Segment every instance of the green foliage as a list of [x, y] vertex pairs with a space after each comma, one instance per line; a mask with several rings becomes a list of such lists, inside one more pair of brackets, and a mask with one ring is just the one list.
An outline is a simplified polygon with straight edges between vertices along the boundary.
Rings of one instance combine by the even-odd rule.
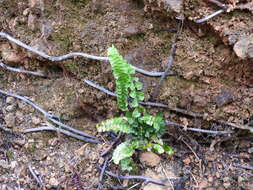
[[163, 143], [163, 141], [159, 138], [165, 133], [165, 122], [162, 114], [151, 115], [146, 112], [145, 108], [139, 105], [139, 102], [144, 99], [144, 95], [141, 91], [142, 85], [138, 78], [131, 76], [136, 73], [132, 66], [133, 65], [128, 64], [118, 52], [114, 46], [108, 49], [108, 55], [116, 82], [117, 101], [119, 108], [123, 111], [127, 111], [124, 117], [117, 117], [109, 119], [97, 124], [97, 128], [99, 132], [112, 131], [117, 133], [121, 133], [128, 134], [128, 138], [129, 140], [124, 142], [117, 146], [113, 153], [113, 157], [112, 158], [115, 164], [120, 164], [121, 168], [124, 170], [132, 171], [134, 163], [132, 157], [134, 154], [136, 149], [146, 150], [155, 152], [159, 154], [166, 153], [169, 155], [173, 155], [173, 149], [169, 146]]
[[136, 72], [132, 66], [133, 65], [128, 64], [119, 53], [117, 49], [113, 46], [112, 47], [108, 49], [108, 55], [112, 68], [114, 77], [116, 81], [116, 85], [117, 101], [119, 108], [123, 111], [127, 111], [128, 109], [128, 98], [130, 97], [133, 99], [130, 104], [130, 106], [134, 107], [138, 107], [138, 102], [143, 100], [145, 95], [141, 92], [137, 92], [142, 88], [142, 84], [138, 81], [138, 78], [130, 76]]

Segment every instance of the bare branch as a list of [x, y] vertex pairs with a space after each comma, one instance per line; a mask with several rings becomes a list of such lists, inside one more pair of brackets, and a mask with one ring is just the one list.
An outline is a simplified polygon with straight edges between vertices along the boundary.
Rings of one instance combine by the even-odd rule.
[[27, 133], [35, 132], [46, 131], [53, 131], [61, 133], [74, 138], [87, 142], [92, 143], [99, 144], [100, 142], [98, 140], [84, 137], [85, 136], [78, 135], [66, 130], [49, 125], [48, 125], [44, 127], [40, 127], [34, 128], [26, 129], [22, 132]]
[[[195, 132], [205, 133], [218, 135], [229, 134], [234, 133], [234, 131], [220, 131], [208, 130], [196, 128], [186, 127], [186, 131], [187, 130]], [[166, 125], [171, 126], [175, 126], [183, 128], [185, 128], [185, 126], [181, 124], [175, 122], [167, 121], [166, 120]]]
[[176, 52], [177, 46], [177, 42], [179, 37], [181, 33], [183, 28], [183, 24], [184, 20], [182, 19], [178, 25], [178, 27], [176, 35], [171, 47], [170, 54], [167, 62], [167, 66], [162, 76], [161, 76], [159, 81], [156, 86], [153, 90], [152, 94], [151, 95], [151, 99], [149, 100], [156, 101], [157, 97], [159, 93], [160, 88], [162, 84], [162, 83], [167, 75], [169, 71], [173, 65]]
[[5, 65], [4, 63], [0, 61], [0, 66], [5, 69], [7, 70], [16, 72], [21, 73], [33, 75], [43, 77], [49, 77], [43, 73], [39, 72], [35, 72], [21, 69], [16, 68]]
[[[152, 183], [165, 186], [165, 180], [157, 180], [149, 177], [143, 176], [133, 176], [129, 175], [125, 176], [118, 175], [114, 173], [109, 171], [105, 171], [106, 174], [115, 178], [120, 179], [130, 179], [143, 180], [144, 182], [144, 184]], [[100, 170], [102, 170], [102, 168], [97, 164], [96, 163], [95, 167]]]
[[[0, 93], [5, 94], [3, 95], [11, 96], [17, 98], [26, 103], [27, 103], [32, 106], [39, 111], [49, 120], [55, 124], [63, 128], [73, 132], [80, 135], [76, 135], [79, 136], [84, 136], [81, 138], [85, 139], [92, 138], [89, 141], [92, 142], [96, 143], [100, 143], [99, 142], [97, 139], [97, 138], [82, 131], [77, 129], [75, 129], [67, 125], [62, 123], [54, 118], [57, 118], [54, 115], [50, 114], [43, 109], [39, 106], [35, 104], [26, 98], [23, 97], [16, 94], [11, 93], [4, 91], [0, 89]], [[65, 131], [64, 134], [66, 133]], [[87, 137], [89, 138], [84, 138]], [[84, 140], [87, 141], [88, 140]]]
[[[74, 57], [78, 56], [90, 59], [109, 62], [109, 58], [107, 57], [96, 56], [84, 53], [78, 52], [74, 52], [70, 53], [60, 56], [52, 56], [48, 55], [43, 52], [36, 49], [14, 38], [8, 34], [3, 32], [0, 32], [0, 38], [2, 38], [6, 39], [31, 52], [37, 55], [53, 62], [63, 61], [63, 60]], [[161, 72], [153, 72], [147, 71], [137, 67], [133, 66], [136, 71], [145, 75], [149, 76], [158, 77], [163, 75], [165, 73]], [[168, 73], [170, 75], [174, 73]]]
[[198, 23], [202, 23], [205, 22], [218, 15], [226, 11], [223, 9], [219, 9], [221, 10], [216, 11], [209, 15], [203, 18], [199, 19], [198, 19], [194, 22]]
[[35, 172], [32, 168], [30, 164], [29, 163], [28, 168], [31, 174], [36, 181], [40, 188], [43, 187], [43, 184], [40, 176], [37, 174]]

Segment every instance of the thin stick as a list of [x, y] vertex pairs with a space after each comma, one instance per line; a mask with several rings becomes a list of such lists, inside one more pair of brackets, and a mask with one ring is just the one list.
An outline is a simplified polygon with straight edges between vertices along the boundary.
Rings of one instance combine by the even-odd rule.
[[50, 114], [43, 109], [39, 106], [35, 104], [31, 101], [30, 100], [19, 95], [4, 91], [0, 89], [0, 93], [5, 95], [8, 96], [9, 96], [19, 99], [24, 102], [30, 105], [42, 113], [45, 117], [50, 118], [56, 117], [54, 115]]
[[28, 168], [31, 174], [36, 181], [40, 188], [44, 186], [43, 185], [41, 178], [39, 177], [38, 176], [34, 171], [29, 163]]
[[[66, 59], [78, 56], [90, 59], [109, 62], [109, 58], [107, 57], [96, 56], [84, 53], [78, 52], [74, 52], [70, 53], [60, 56], [50, 56], [41, 51], [38, 50], [16, 39], [6, 33], [2, 32], [0, 32], [0, 38], [4, 38], [10, 41], [27, 50], [37, 55], [53, 62], [57, 62], [62, 61]], [[155, 77], [161, 76], [165, 73], [161, 72], [153, 72], [147, 71], [137, 67], [133, 66], [136, 71], [145, 75]]]
[[207, 16], [203, 18], [195, 20], [196, 23], [201, 23], [205, 22], [218, 15], [226, 11], [223, 9], [219, 9], [221, 10], [218, 10]]
[[[204, 119], [204, 114], [192, 112], [190, 111], [178, 108], [174, 108], [169, 105], [164, 104], [155, 102], [138, 102], [142, 105], [146, 105], [150, 106], [166, 108], [172, 111], [186, 115], [192, 117], [196, 118], [200, 118]], [[226, 125], [232, 127], [240, 129], [248, 130], [253, 133], [253, 127], [250, 127], [246, 125], [237, 124], [229, 122], [227, 122], [223, 120], [215, 120], [211, 121], [214, 122]], [[103, 87], [98, 85], [93, 82], [88, 80], [84, 80], [84, 82], [93, 87], [111, 96], [115, 97], [118, 95], [114, 93]], [[203, 130], [202, 132], [204, 132]]]
[[[208, 130], [196, 128], [193, 128], [187, 127], [186, 130], [197, 132], [204, 133], [206, 133], [218, 135], [229, 134], [234, 133], [234, 131], [218, 131]], [[167, 121], [166, 120], [166, 125], [171, 126], [175, 126], [183, 128], [185, 128], [185, 126], [181, 124], [175, 122]]]
[[[115, 178], [120, 179], [130, 179], [143, 180], [144, 182], [144, 184], [152, 183], [165, 186], [165, 183], [163, 179], [163, 181], [154, 179], [149, 177], [143, 176], [133, 176], [129, 175], [125, 176], [118, 175], [114, 173], [109, 171], [105, 171], [106, 174]], [[102, 168], [97, 164], [96, 163], [95, 167], [100, 170], [102, 170]]]
[[[158, 107], [166, 108], [172, 111], [176, 112], [193, 117], [198, 118], [196, 117], [201, 117], [202, 119], [203, 115], [202, 114], [194, 113], [183, 109], [175, 108], [172, 107], [168, 105], [155, 102], [138, 102], [142, 105], [144, 105]], [[87, 80], [83, 80], [85, 83], [105, 93], [106, 94], [111, 95], [109, 96], [117, 97], [117, 94], [112, 92], [109, 90], [103, 87], [98, 85], [91, 81]]]
[[249, 170], [253, 170], [253, 166], [240, 165], [234, 164], [235, 167], [239, 167], [240, 168]]
[[97, 138], [93, 136], [82, 131], [71, 127], [56, 120], [52, 118], [48, 118], [48, 119], [57, 125], [63, 128], [73, 132], [82, 136], [91, 138], [95, 139]]
[[0, 61], [0, 66], [5, 69], [11, 71], [21, 73], [33, 75], [47, 78], [48, 76], [43, 73], [39, 72], [35, 72], [21, 69], [16, 68], [5, 65], [4, 63]]
[[99, 144], [100, 142], [98, 140], [84, 137], [85, 136], [78, 135], [66, 130], [49, 125], [48, 125], [44, 127], [40, 127], [34, 128], [26, 129], [22, 132], [27, 133], [35, 132], [46, 131], [53, 131], [58, 132], [71, 137], [87, 142], [92, 143]]
[[183, 18], [178, 25], [178, 27], [176, 35], [171, 47], [170, 54], [167, 62], [167, 66], [164, 72], [159, 81], [154, 89], [152, 94], [151, 95], [151, 100], [154, 101], [156, 100], [159, 93], [160, 88], [162, 84], [162, 83], [167, 75], [167, 74], [173, 65], [174, 61], [174, 59], [177, 47], [177, 42], [180, 34], [181, 34], [183, 26]]
[[223, 3], [217, 0], [207, 0], [210, 2], [217, 5], [218, 6], [224, 9], [228, 8], [227, 7], [226, 4]]
[[102, 152], [100, 156], [102, 157], [106, 156], [109, 152], [111, 152], [114, 147], [119, 141], [121, 136], [119, 135], [112, 144], [106, 151]]
[[102, 167], [99, 179], [99, 184], [97, 189], [100, 190], [103, 188], [103, 178], [105, 173], [109, 158], [106, 158], [103, 164], [103, 167]]
[[54, 115], [50, 114], [43, 109], [39, 106], [35, 104], [26, 98], [23, 97], [16, 94], [11, 93], [4, 91], [0, 89], [0, 93], [17, 98], [26, 103], [27, 103], [32, 106], [43, 114], [46, 118], [59, 126], [61, 126], [63, 128], [68, 129], [68, 130], [83, 136], [95, 139], [97, 138], [84, 132], [77, 129], [75, 129], [67, 125], [60, 122], [53, 118], [57, 118]]

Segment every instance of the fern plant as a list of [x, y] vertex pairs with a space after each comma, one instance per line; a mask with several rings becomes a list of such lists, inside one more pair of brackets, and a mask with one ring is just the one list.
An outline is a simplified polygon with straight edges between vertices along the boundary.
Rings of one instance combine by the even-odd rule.
[[136, 149], [141, 149], [155, 152], [159, 154], [166, 153], [170, 155], [174, 153], [171, 147], [163, 143], [163, 141], [159, 138], [165, 133], [165, 122], [162, 114], [151, 115], [147, 113], [144, 107], [143, 107], [138, 103], [144, 99], [144, 94], [141, 90], [142, 88], [142, 84], [137, 77], [134, 77], [135, 71], [132, 65], [128, 64], [126, 60], [121, 56], [116, 48], [113, 46], [108, 49], [108, 55], [110, 63], [112, 67], [113, 73], [116, 83], [117, 102], [119, 109], [126, 112], [124, 117], [117, 117], [109, 119], [97, 124], [97, 128], [99, 132], [113, 131], [114, 132], [127, 134], [127, 140], [116, 147], [113, 153], [113, 157], [112, 158], [115, 164], [120, 164], [122, 169], [129, 171], [133, 169], [134, 163], [132, 157]]

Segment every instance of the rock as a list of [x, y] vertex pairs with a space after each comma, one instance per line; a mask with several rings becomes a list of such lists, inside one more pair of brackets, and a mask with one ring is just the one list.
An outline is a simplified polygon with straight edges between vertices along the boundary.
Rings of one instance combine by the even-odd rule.
[[145, 152], [140, 155], [140, 159], [141, 163], [151, 167], [157, 166], [160, 162], [161, 161], [160, 157], [156, 154], [152, 152]]
[[13, 113], [9, 113], [5, 115], [4, 119], [6, 123], [7, 127], [9, 127], [10, 128], [15, 126], [15, 114]]
[[14, 104], [8, 106], [4, 109], [8, 112], [12, 112], [15, 111], [17, 106]]
[[242, 58], [243, 59], [249, 58], [253, 58], [253, 35], [250, 36], [246, 37], [245, 37], [237, 41], [234, 46], [233, 49], [238, 57]]
[[39, 125], [41, 122], [40, 118], [33, 116], [31, 119], [33, 124], [35, 125]]
[[7, 97], [6, 99], [6, 103], [9, 104], [13, 104], [15, 102], [15, 98], [13, 97]]
[[138, 26], [133, 24], [131, 25], [130, 25], [126, 28], [123, 30], [123, 35], [124, 37], [128, 37], [136, 35], [141, 33], [141, 32]]
[[3, 44], [0, 46], [0, 50], [1, 54], [3, 60], [9, 63], [20, 63], [22, 61], [23, 57], [21, 54], [11, 48], [9, 44]]
[[226, 89], [222, 89], [220, 93], [215, 97], [215, 102], [218, 107], [221, 107], [232, 102], [234, 100], [234, 96], [232, 92]]
[[54, 177], [51, 177], [49, 181], [49, 184], [54, 187], [57, 187], [59, 185], [59, 181]]

